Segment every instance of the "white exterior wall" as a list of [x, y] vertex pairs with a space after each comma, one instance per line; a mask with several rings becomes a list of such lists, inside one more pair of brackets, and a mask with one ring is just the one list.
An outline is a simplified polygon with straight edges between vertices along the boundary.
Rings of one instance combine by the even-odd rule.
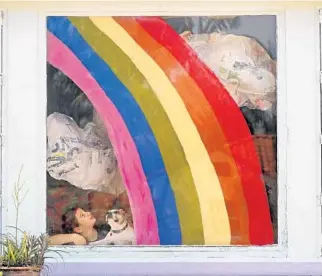
[[[278, 32], [278, 62], [279, 80], [278, 134], [281, 138], [279, 146], [279, 208], [279, 221], [283, 227], [283, 241], [278, 247], [248, 248], [226, 248], [201, 250], [147, 249], [130, 249], [126, 250], [113, 248], [98, 250], [74, 250], [70, 257], [65, 258], [64, 262], [99, 262], [104, 263], [135, 262], [143, 265], [147, 262], [179, 262], [199, 262], [201, 270], [203, 263], [227, 263], [227, 268], [231, 266], [230, 262], [244, 262], [263, 261], [268, 263], [298, 261], [316, 262], [320, 260], [321, 252], [321, 215], [316, 199], [321, 186], [320, 143], [319, 39], [317, 5], [299, 4], [292, 7], [288, 5], [258, 4], [246, 6], [239, 4], [234, 6], [212, 2], [199, 2], [197, 10], [196, 2], [191, 4], [171, 3], [142, 4], [144, 0], [141, 4], [105, 3], [99, 11], [94, 9], [100, 4], [80, 4], [77, 9], [82, 10], [82, 14], [90, 9], [97, 14], [139, 14], [143, 12], [153, 14], [192, 14], [196, 15], [214, 13], [278, 13], [281, 19]], [[65, 15], [77, 8], [72, 4], [34, 4], [0, 3], [5, 8], [4, 63], [3, 124], [4, 145], [3, 150], [3, 196], [2, 225], [14, 225], [15, 213], [12, 199], [13, 185], [16, 180], [20, 169], [23, 164], [22, 179], [28, 194], [22, 205], [19, 227], [34, 233], [44, 232], [46, 228], [45, 212], [46, 182], [45, 160], [46, 156], [46, 33], [45, 16], [53, 13], [59, 14], [66, 9]], [[134, 271], [129, 271], [130, 275], [134, 275]], [[202, 275], [195, 270], [196, 275]]]

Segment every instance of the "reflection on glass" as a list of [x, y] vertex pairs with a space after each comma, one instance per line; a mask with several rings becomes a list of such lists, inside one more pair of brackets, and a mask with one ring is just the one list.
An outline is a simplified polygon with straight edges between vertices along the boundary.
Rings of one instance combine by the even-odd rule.
[[277, 243], [276, 89], [276, 17], [263, 16], [155, 17], [48, 17], [47, 61], [47, 225], [52, 244], [97, 245], [267, 245]]

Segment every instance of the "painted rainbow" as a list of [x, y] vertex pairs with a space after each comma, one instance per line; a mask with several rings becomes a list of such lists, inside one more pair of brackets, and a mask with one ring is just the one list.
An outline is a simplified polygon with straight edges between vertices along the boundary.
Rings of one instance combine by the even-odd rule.
[[252, 138], [247, 125], [238, 107], [214, 74], [197, 56], [179, 35], [160, 17], [60, 17], [52, 16], [47, 18], [48, 42], [48, 62], [66, 74], [84, 92], [104, 121], [116, 154], [130, 200], [138, 244], [143, 245], [264, 245], [273, 243], [273, 233], [265, 187], [261, 177], [261, 169]]

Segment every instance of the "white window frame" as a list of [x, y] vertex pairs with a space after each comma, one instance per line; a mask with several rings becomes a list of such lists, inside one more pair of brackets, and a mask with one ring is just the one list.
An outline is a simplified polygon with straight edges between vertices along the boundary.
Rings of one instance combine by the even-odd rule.
[[[220, 4], [215, 1], [192, 3], [182, 1], [146, 2], [106, 1], [100, 5], [83, 2], [79, 7], [58, 4], [51, 8], [45, 5], [29, 11], [11, 9], [9, 3], [5, 19], [5, 57], [4, 61], [5, 79], [3, 102], [3, 133], [5, 140], [3, 151], [3, 168], [2, 183], [3, 205], [2, 226], [13, 225], [15, 213], [12, 200], [13, 184], [16, 180], [21, 166], [24, 166], [22, 175], [28, 195], [22, 205], [23, 215], [20, 215], [20, 227], [34, 233], [44, 232], [46, 228], [46, 162], [46, 16], [55, 15], [198, 15], [228, 15], [272, 14], [277, 16], [278, 96], [278, 229], [279, 245], [265, 246], [186, 247], [65, 247], [64, 262], [198, 262], [280, 260], [314, 260], [320, 258], [321, 230], [320, 215], [316, 200], [320, 190], [320, 114], [319, 69], [316, 61], [319, 61], [318, 34], [318, 13], [316, 7], [309, 7], [291, 10], [284, 7], [255, 4], [251, 6]], [[303, 25], [297, 26], [293, 24], [300, 19]], [[298, 70], [298, 64], [304, 66], [307, 70]], [[298, 42], [298, 38], [305, 39], [306, 43]], [[305, 150], [301, 149], [304, 143], [308, 146]], [[301, 106], [305, 98], [307, 105]], [[19, 40], [25, 43], [23, 48]], [[307, 55], [302, 54], [307, 50]]]

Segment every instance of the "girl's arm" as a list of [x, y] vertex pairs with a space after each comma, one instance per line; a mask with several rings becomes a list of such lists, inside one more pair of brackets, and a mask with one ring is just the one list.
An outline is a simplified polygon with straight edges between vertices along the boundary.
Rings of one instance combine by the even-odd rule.
[[72, 234], [60, 234], [54, 235], [49, 237], [49, 244], [52, 245], [61, 245], [70, 243], [74, 243], [76, 245], [83, 245], [87, 244], [86, 239], [82, 236], [78, 234], [74, 233], [70, 233]]

